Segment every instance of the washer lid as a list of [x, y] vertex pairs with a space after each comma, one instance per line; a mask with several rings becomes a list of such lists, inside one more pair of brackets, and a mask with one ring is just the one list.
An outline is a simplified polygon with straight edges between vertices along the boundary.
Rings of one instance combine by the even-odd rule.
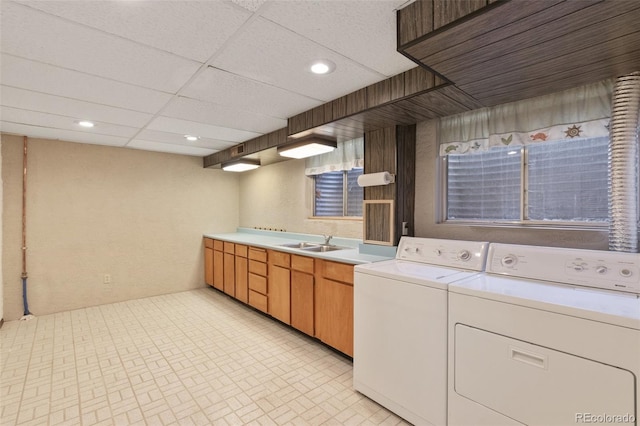
[[366, 278], [362, 278], [363, 275], [372, 275], [387, 278], [393, 280], [408, 282], [421, 285], [425, 285], [438, 288], [446, 289], [449, 283], [476, 275], [478, 273], [464, 270], [424, 264], [414, 262], [398, 260], [389, 260], [380, 262], [356, 265], [354, 269], [356, 280], [359, 280], [359, 274], [362, 282], [366, 284]]
[[584, 287], [484, 274], [479, 274], [471, 278], [454, 283], [449, 286], [449, 291], [512, 304], [613, 324], [640, 330], [640, 298], [634, 294]]

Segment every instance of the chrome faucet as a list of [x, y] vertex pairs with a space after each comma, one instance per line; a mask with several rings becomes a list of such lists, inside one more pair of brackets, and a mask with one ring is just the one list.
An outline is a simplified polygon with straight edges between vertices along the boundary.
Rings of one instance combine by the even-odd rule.
[[324, 235], [323, 233], [324, 241], [325, 239], [324, 244], [326, 245], [330, 245], [330, 240], [334, 237], [331, 235]]

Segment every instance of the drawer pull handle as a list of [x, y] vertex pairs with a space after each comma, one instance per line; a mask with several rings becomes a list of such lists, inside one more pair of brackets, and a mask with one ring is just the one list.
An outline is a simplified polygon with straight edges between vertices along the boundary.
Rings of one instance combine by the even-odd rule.
[[532, 353], [515, 348], [511, 348], [511, 359], [530, 365], [540, 368], [545, 369], [547, 368], [547, 357], [545, 356]]

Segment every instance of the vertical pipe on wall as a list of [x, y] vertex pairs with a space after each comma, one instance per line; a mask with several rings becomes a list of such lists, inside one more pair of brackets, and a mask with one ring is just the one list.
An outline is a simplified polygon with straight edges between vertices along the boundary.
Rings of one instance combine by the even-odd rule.
[[23, 301], [24, 315], [22, 319], [29, 319], [31, 316], [28, 306], [27, 293], [27, 277], [28, 279], [26, 260], [26, 204], [27, 182], [27, 154], [28, 140], [27, 136], [23, 136], [23, 177], [22, 200], [22, 275], [21, 273], [23, 296]]
[[640, 108], [640, 71], [617, 78], [614, 88], [612, 103], [612, 115], [610, 123], [609, 168], [609, 217], [610, 221], [609, 236], [609, 249], [613, 251], [638, 252], [638, 191], [637, 187], [638, 177], [638, 131]]

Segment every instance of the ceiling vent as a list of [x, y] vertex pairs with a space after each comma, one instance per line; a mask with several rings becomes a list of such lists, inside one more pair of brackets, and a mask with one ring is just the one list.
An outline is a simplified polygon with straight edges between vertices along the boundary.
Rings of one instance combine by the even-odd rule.
[[231, 153], [231, 156], [234, 157], [241, 155], [243, 155], [245, 152], [245, 145], [244, 143], [233, 147], [230, 149]]

